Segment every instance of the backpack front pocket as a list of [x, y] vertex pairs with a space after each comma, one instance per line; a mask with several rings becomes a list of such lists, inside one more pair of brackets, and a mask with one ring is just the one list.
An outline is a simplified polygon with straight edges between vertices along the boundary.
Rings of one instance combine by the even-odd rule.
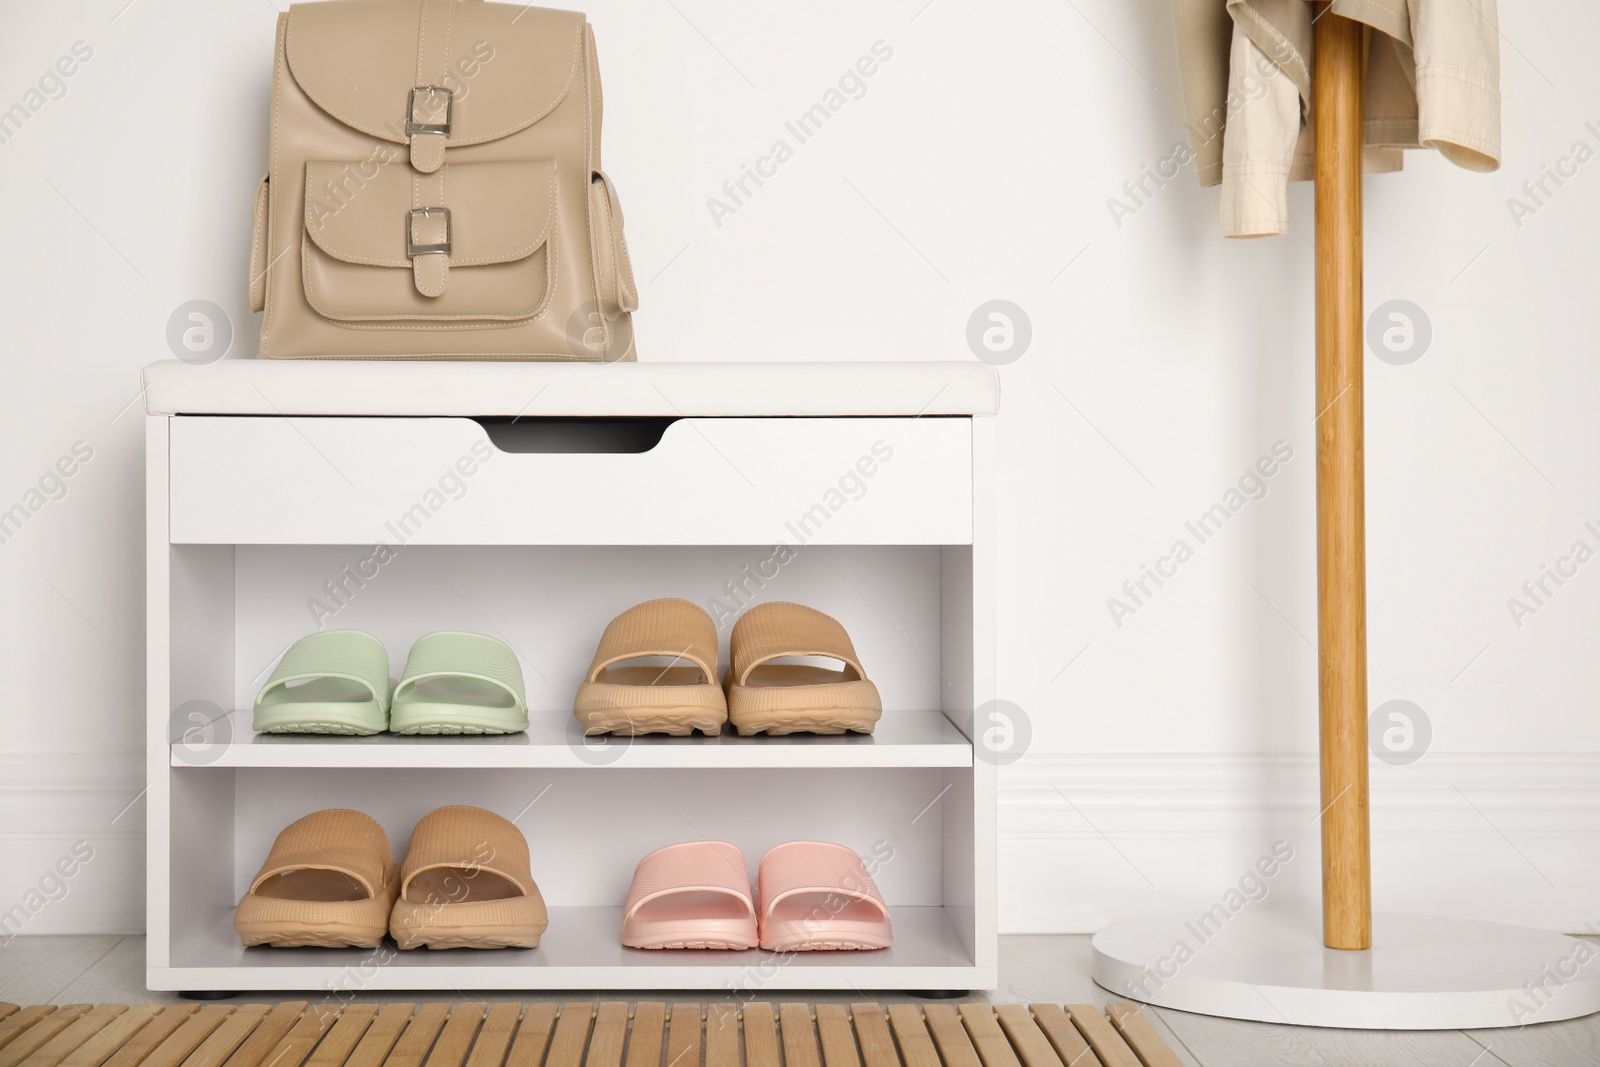
[[308, 161], [306, 171], [302, 272], [307, 301], [322, 317], [347, 326], [428, 323], [434, 328], [471, 327], [522, 322], [545, 311], [555, 287], [556, 164], [552, 159], [447, 163], [432, 173], [417, 173], [398, 155], [381, 163], [377, 154], [362, 161]]

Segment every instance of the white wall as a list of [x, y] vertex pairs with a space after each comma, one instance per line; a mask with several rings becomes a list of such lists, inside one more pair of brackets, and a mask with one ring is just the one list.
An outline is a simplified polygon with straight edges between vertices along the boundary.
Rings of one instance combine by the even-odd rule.
[[[607, 96], [606, 165], [621, 189], [642, 296], [639, 343], [646, 360], [872, 358], [967, 359], [967, 316], [992, 297], [1016, 301], [1032, 318], [1033, 347], [1003, 371], [1001, 661], [1004, 694], [1031, 718], [1031, 751], [1002, 775], [1004, 929], [1085, 930], [1156, 907], [1209, 907], [1276, 838], [1298, 849], [1275, 891], [1308, 902], [1316, 894], [1313, 486], [1309, 189], [1292, 193], [1294, 233], [1270, 241], [1228, 244], [1216, 236], [1216, 197], [1185, 174], [1116, 226], [1106, 201], [1183, 137], [1169, 11], [1161, 0], [741, 4], [726, 0], [595, 0]], [[1600, 373], [1593, 319], [1600, 165], [1589, 165], [1517, 227], [1506, 200], [1581, 140], [1600, 149], [1600, 73], [1590, 61], [1600, 10], [1571, 1], [1503, 5], [1507, 166], [1497, 175], [1466, 175], [1431, 157], [1368, 184], [1368, 303], [1414, 300], [1432, 320], [1432, 348], [1409, 367], [1368, 360], [1371, 698], [1415, 700], [1432, 720], [1432, 750], [1410, 767], [1374, 766], [1378, 904], [1577, 928], [1600, 917], [1600, 820], [1600, 563], [1589, 564], [1518, 628], [1505, 601], [1580, 538], [1597, 548]], [[252, 356], [258, 327], [244, 294], [250, 195], [263, 168], [274, 0], [95, 0], [91, 3], [7, 5], [0, 19], [0, 109], [18, 101], [79, 40], [94, 54], [0, 149], [0, 307], [4, 312], [0, 509], [18, 500], [80, 440], [94, 455], [0, 550], [0, 905], [9, 906], [79, 839], [96, 849], [65, 899], [38, 914], [33, 932], [135, 930], [140, 920], [141, 458], [137, 370], [167, 353], [166, 318], [188, 299], [213, 299], [234, 316], [236, 356]], [[1135, 614], [1116, 625], [1105, 603], [1280, 439], [1295, 450], [1262, 499], [1247, 506]], [[705, 203], [880, 40], [894, 50], [866, 88], [719, 228]]]

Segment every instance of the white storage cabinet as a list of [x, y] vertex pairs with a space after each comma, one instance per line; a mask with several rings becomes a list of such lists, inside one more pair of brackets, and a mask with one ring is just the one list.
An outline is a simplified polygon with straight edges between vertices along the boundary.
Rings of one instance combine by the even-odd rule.
[[[989, 989], [997, 984], [994, 768], [973, 745], [975, 710], [995, 698], [991, 474], [995, 375], [982, 364], [355, 364], [231, 361], [203, 367], [161, 362], [148, 368], [148, 986], [154, 990], [918, 989]], [[435, 806], [475, 804], [511, 817], [526, 836], [551, 923], [538, 950], [428, 951], [241, 948], [231, 913], [280, 829], [305, 813], [332, 806], [366, 811], [385, 825], [399, 860], [415, 822]], [[886, 705], [873, 736], [582, 739], [572, 722], [571, 701], [605, 623], [634, 602], [681, 595], [718, 615], [724, 665], [731, 622], [750, 603], [784, 599], [819, 607], [845, 624]], [[797, 838], [838, 841], [871, 858], [893, 916], [894, 948], [866, 953], [644, 952], [620, 947], [620, 907], [637, 860], [662, 844], [705, 837], [734, 841], [754, 866], [769, 846]], [[528, 689], [531, 729], [513, 737], [358, 738], [255, 736], [249, 727], [253, 695], [289, 643], [318, 627], [368, 629], [384, 641], [396, 673], [417, 635], [449, 627], [498, 635], [519, 654]]]

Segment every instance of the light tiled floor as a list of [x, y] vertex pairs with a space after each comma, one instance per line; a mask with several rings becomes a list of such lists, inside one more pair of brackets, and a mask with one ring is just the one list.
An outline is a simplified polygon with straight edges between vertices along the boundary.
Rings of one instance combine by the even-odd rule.
[[[1353, 1067], [1595, 1067], [1600, 1064], [1600, 1018], [1495, 1031], [1371, 1032], [1342, 1031], [1229, 1021], [1162, 1009], [1146, 1009], [1154, 1024], [1188, 1067], [1277, 1067], [1283, 1065], [1346, 1065]], [[0, 948], [0, 1001], [19, 1003], [130, 1003], [174, 1001], [176, 995], [144, 991], [142, 937], [85, 936], [81, 937], [19, 937]], [[1089, 939], [1081, 936], [1010, 936], [1001, 941], [1001, 987], [984, 998], [992, 1002], [1106, 1003], [1115, 999], [1089, 980]], [[578, 990], [564, 995], [474, 992], [471, 999], [552, 999], [563, 1001], [599, 999], [596, 993]], [[916, 1001], [907, 995], [803, 995], [807, 1001]], [[683, 993], [654, 993], [647, 991], [606, 992], [605, 999], [686, 1001]], [[249, 1000], [323, 999], [322, 991], [287, 992], [250, 995]], [[399, 994], [359, 994], [355, 1000], [402, 1000]], [[402, 999], [465, 1000], [427, 993]]]

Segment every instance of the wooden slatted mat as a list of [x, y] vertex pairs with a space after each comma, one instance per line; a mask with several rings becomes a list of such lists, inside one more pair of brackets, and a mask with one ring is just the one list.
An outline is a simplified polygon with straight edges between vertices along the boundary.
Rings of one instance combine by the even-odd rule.
[[1103, 1011], [1090, 1005], [915, 1005], [763, 1003], [700, 1005], [696, 1003], [500, 1003], [348, 1005], [291, 1002], [275, 1005], [0, 1005], [0, 1067], [1181, 1067], [1182, 1062], [1133, 1003], [1114, 1004]]

